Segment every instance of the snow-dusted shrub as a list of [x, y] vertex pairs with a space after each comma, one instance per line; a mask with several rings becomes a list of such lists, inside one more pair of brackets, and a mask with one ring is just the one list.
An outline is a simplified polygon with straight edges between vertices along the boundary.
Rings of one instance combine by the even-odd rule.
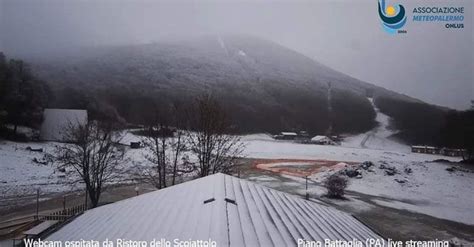
[[333, 198], [342, 198], [344, 195], [345, 189], [347, 188], [348, 182], [347, 178], [344, 177], [336, 174], [334, 174], [330, 176], [330, 177], [326, 179], [324, 184], [327, 190], [327, 196]]

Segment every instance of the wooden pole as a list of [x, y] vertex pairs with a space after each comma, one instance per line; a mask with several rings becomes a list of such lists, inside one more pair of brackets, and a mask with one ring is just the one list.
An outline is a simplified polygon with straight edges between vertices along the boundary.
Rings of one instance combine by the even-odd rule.
[[40, 191], [38, 187], [37, 189], [36, 202], [36, 220], [40, 219], [39, 218], [39, 195]]
[[305, 176], [306, 182], [306, 188], [305, 186], [307, 192], [308, 188], [308, 176]]
[[308, 176], [305, 176], [306, 182], [306, 186], [305, 184], [306, 190], [306, 200], [309, 200], [308, 185]]

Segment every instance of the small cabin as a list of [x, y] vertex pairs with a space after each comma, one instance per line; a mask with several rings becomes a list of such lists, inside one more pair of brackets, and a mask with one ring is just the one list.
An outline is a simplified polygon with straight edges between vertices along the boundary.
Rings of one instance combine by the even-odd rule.
[[426, 147], [426, 153], [431, 154], [440, 154], [441, 148], [440, 148], [429, 146], [430, 147]]
[[441, 148], [430, 146], [411, 146], [412, 152], [417, 153], [435, 154], [440, 154], [441, 152]]
[[425, 146], [412, 146], [411, 149], [412, 152], [415, 153], [425, 153]]
[[441, 150], [441, 154], [446, 156], [457, 157], [463, 156], [465, 150], [461, 149], [456, 149], [444, 148], [442, 149]]
[[441, 148], [429, 146], [412, 146], [411, 149], [413, 153], [417, 153], [434, 154], [438, 154], [446, 156], [457, 157], [462, 156], [465, 151], [466, 150], [461, 149]]
[[282, 132], [279, 134], [274, 136], [274, 139], [283, 140], [295, 140], [298, 136], [298, 134], [294, 132]]
[[333, 142], [329, 137], [320, 135], [314, 136], [316, 137], [311, 138], [311, 143], [315, 144], [324, 145], [332, 145], [333, 143]]

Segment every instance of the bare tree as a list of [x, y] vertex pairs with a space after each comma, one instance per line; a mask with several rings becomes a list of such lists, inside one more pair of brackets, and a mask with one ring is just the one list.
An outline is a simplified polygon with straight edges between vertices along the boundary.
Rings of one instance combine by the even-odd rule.
[[199, 165], [197, 166], [198, 174], [201, 177], [220, 172], [227, 173], [231, 173], [235, 167], [236, 160], [241, 154], [244, 148], [239, 136], [229, 134], [230, 130], [230, 123], [226, 113], [216, 100], [209, 96], [202, 96], [196, 99], [196, 103], [190, 108], [191, 112], [189, 113], [190, 123], [192, 127], [188, 133], [188, 138], [192, 151], [197, 157]]
[[182, 128], [182, 114], [181, 107], [175, 103], [169, 110], [165, 111], [156, 110], [153, 118], [150, 122], [145, 133], [144, 144], [149, 152], [144, 157], [155, 166], [150, 169], [142, 169], [140, 177], [146, 182], [151, 184], [159, 189], [166, 187], [170, 184], [175, 186], [176, 180], [186, 174], [195, 171], [194, 166], [189, 161], [189, 159], [185, 152], [187, 148], [184, 132]]
[[59, 168], [72, 168], [80, 178], [80, 180], [84, 183], [93, 208], [98, 205], [101, 194], [105, 189], [107, 184], [117, 176], [118, 168], [124, 156], [124, 150], [115, 144], [120, 138], [118, 132], [116, 132], [111, 124], [107, 124], [96, 122], [89, 122], [85, 124], [71, 124], [63, 131], [64, 139], [71, 143], [56, 146], [54, 159]]

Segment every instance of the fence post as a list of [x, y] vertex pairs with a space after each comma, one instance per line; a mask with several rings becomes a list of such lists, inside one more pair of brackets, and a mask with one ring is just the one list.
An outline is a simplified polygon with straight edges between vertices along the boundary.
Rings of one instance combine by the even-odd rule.
[[87, 208], [88, 200], [88, 191], [86, 187], [85, 200], [85, 208]]
[[64, 195], [63, 198], [63, 210], [62, 214], [65, 215], [66, 213], [66, 195]]
[[40, 194], [39, 188], [37, 188], [36, 199], [36, 220], [40, 219], [39, 218], [39, 192]]

